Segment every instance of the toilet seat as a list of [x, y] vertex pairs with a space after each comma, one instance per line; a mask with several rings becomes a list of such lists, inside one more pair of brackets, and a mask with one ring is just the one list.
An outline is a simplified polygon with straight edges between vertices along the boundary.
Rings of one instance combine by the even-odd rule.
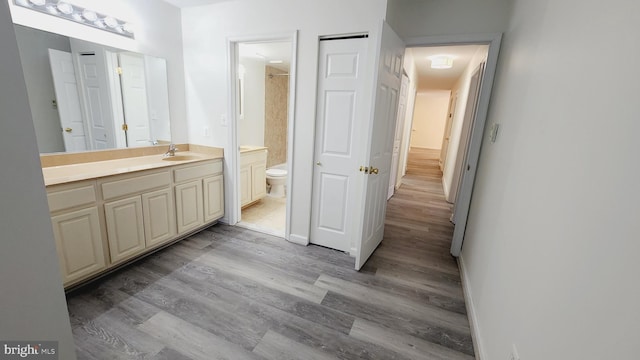
[[287, 176], [287, 172], [286, 170], [278, 169], [267, 169], [266, 172], [266, 176], [271, 177], [285, 177]]

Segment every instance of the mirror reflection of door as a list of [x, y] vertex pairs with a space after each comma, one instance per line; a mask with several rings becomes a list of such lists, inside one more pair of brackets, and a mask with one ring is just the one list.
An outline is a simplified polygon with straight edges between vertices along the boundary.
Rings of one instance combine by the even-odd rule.
[[121, 71], [121, 84], [123, 104], [124, 118], [126, 125], [126, 142], [128, 147], [137, 147], [150, 145], [150, 125], [145, 69], [144, 55], [131, 53], [122, 53], [118, 54]]
[[[166, 60], [85, 41], [15, 24], [16, 33], [38, 145], [41, 153], [68, 152], [166, 144], [171, 143], [169, 102]], [[122, 76], [117, 72], [120, 67], [124, 70]]]
[[63, 133], [63, 138], [65, 150], [69, 152], [83, 151], [88, 149], [88, 140], [86, 136], [82, 113], [80, 106], [80, 98], [75, 70], [71, 53], [52, 49], [48, 49], [56, 99], [56, 104], [60, 117], [60, 121]]

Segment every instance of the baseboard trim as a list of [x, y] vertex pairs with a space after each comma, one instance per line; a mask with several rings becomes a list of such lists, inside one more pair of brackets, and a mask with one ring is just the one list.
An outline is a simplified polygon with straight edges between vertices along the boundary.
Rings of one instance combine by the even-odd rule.
[[449, 202], [448, 197], [449, 199], [449, 190], [446, 182], [444, 177], [443, 175], [441, 179], [443, 187], [444, 195], [446, 201]]
[[293, 243], [305, 246], [309, 245], [309, 241], [308, 237], [300, 236], [301, 235], [290, 234], [288, 241]]
[[466, 267], [464, 262], [464, 258], [462, 255], [456, 259], [458, 259], [458, 264], [461, 276], [461, 283], [462, 281], [464, 299], [470, 325], [474, 351], [476, 360], [487, 359], [484, 352], [484, 349], [476, 314], [470, 283], [469, 284]]

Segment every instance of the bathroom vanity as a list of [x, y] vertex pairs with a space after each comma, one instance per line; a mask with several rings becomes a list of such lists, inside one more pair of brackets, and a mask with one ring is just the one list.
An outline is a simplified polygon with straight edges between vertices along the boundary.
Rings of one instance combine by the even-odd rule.
[[[127, 157], [118, 159], [42, 167], [43, 171], [57, 250], [65, 289], [99, 275], [187, 236], [214, 223], [224, 215], [224, 195], [222, 149], [198, 147], [200, 151], [177, 152], [175, 157], [165, 157], [161, 154]], [[54, 160], [46, 159], [42, 163], [50, 162]]]
[[246, 207], [258, 201], [267, 195], [266, 186], [267, 148], [263, 147], [258, 147], [242, 146], [240, 149], [240, 182], [241, 206]]

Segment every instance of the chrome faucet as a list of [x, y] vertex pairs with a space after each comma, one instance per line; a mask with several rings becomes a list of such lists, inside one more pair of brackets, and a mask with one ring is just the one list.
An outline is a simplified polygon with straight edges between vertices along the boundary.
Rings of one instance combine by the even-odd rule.
[[168, 150], [164, 155], [164, 157], [168, 157], [175, 156], [175, 152], [178, 151], [178, 148], [176, 148], [175, 144], [171, 143]]

